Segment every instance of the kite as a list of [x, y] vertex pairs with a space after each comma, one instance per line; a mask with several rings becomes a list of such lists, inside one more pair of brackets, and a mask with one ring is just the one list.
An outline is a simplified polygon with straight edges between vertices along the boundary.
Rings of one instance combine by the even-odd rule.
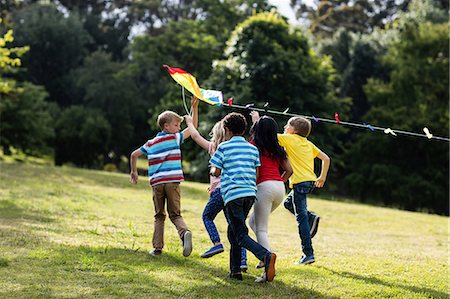
[[201, 89], [199, 86], [195, 77], [189, 73], [179, 68], [173, 68], [166, 65], [162, 66], [166, 68], [173, 79], [184, 88], [188, 90], [193, 95], [199, 99], [211, 105], [221, 105], [223, 102], [223, 96], [221, 91]]

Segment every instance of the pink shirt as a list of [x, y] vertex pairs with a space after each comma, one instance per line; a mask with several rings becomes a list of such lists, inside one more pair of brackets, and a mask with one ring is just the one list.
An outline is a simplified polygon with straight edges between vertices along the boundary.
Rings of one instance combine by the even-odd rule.
[[[217, 188], [220, 188], [220, 177], [217, 177], [210, 175], [210, 186], [208, 189], [208, 190], [210, 194], [214, 192]], [[213, 155], [215, 151], [214, 149], [214, 152], [212, 148], [212, 144], [210, 141], [208, 152], [210, 156], [214, 156]]]

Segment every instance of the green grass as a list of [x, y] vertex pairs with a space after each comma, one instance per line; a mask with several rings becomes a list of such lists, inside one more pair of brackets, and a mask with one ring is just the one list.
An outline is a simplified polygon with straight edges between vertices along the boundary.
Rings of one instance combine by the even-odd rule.
[[317, 262], [309, 266], [298, 266], [293, 264], [301, 255], [295, 219], [283, 208], [278, 209], [271, 215], [269, 231], [272, 247], [278, 253], [276, 278], [273, 283], [261, 285], [253, 282], [261, 273], [253, 267], [258, 261], [249, 253], [250, 270], [242, 282], [232, 281], [225, 278], [228, 272], [228, 242], [226, 238], [226, 225], [223, 215], [219, 214], [216, 222], [226, 247], [226, 252], [210, 259], [202, 259], [198, 256], [211, 245], [201, 219], [201, 214], [207, 200], [206, 185], [186, 182], [182, 184], [182, 213], [194, 236], [194, 251], [189, 258], [182, 257], [180, 241], [172, 224], [167, 218], [164, 255], [157, 258], [149, 256], [153, 226], [153, 208], [150, 189], [144, 176], [137, 186], [129, 184], [127, 175], [70, 168], [12, 163], [0, 163], [0, 298], [25, 298], [48, 297], [71, 298], [102, 297], [164, 298], [171, 297], [196, 298], [255, 298], [448, 298], [448, 257], [447, 218], [438, 216], [356, 204], [321, 200], [313, 197], [309, 199], [309, 208], [322, 216], [318, 234], [313, 240]]

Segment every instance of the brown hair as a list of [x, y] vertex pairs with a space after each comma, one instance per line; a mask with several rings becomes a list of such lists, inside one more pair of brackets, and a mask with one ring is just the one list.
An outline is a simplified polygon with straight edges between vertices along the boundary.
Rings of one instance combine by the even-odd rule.
[[303, 137], [307, 137], [310, 135], [311, 129], [311, 123], [308, 119], [301, 117], [291, 117], [293, 118], [289, 119], [288, 124], [294, 128], [295, 133]]
[[183, 117], [172, 111], [163, 111], [158, 117], [157, 122], [162, 131], [163, 130], [166, 123], [170, 123], [175, 120], [181, 122], [183, 121]]

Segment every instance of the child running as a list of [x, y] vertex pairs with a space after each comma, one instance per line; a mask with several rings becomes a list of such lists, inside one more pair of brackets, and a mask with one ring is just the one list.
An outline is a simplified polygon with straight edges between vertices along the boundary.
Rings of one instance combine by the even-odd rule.
[[[287, 199], [292, 201], [292, 209], [289, 209], [291, 205], [289, 201], [285, 205], [295, 216], [298, 224], [298, 229], [302, 246], [303, 255], [297, 263], [303, 265], [314, 263], [315, 261], [314, 251], [312, 246], [310, 225], [308, 220], [307, 201], [307, 194], [311, 192], [315, 187], [322, 188], [325, 183], [330, 163], [330, 158], [323, 152], [307, 139], [311, 131], [311, 124], [309, 120], [301, 117], [292, 117], [287, 123], [284, 128], [284, 134], [278, 134], [278, 141], [285, 149], [293, 168], [294, 172], [289, 180], [290, 186], [293, 190], [293, 196]], [[316, 157], [322, 160], [321, 175], [317, 178], [314, 172], [314, 160]]]
[[[257, 186], [256, 199], [254, 206], [254, 210], [250, 217], [249, 223], [256, 236], [258, 243], [270, 251], [271, 250], [268, 238], [268, 221], [270, 213], [278, 207], [285, 197], [285, 188], [284, 184], [292, 174], [293, 170], [288, 159], [285, 151], [279, 144], [277, 138], [277, 133], [278, 129], [277, 124], [273, 118], [268, 116], [264, 116], [260, 118], [258, 112], [252, 110], [251, 115], [254, 124], [252, 128], [252, 135], [250, 143], [256, 146], [259, 151], [261, 165], [259, 171], [259, 175], [256, 182]], [[264, 273], [256, 282], [261, 282], [265, 280]], [[255, 268], [260, 268], [264, 267], [264, 263], [261, 261]], [[283, 171], [280, 175], [280, 167]]]
[[228, 237], [231, 245], [230, 260], [230, 272], [229, 277], [233, 279], [242, 280], [242, 275], [240, 267], [241, 254], [242, 246], [252, 252], [259, 260], [264, 262], [267, 281], [272, 281], [275, 276], [275, 268], [276, 254], [269, 251], [251, 238], [248, 236], [248, 229], [245, 222], [249, 212], [256, 198], [256, 183], [257, 173], [260, 165], [258, 149], [246, 141], [242, 136], [244, 134], [247, 124], [244, 116], [238, 113], [230, 113], [223, 118], [226, 135], [229, 140], [220, 144], [210, 161], [211, 166], [211, 173], [218, 178], [220, 175], [221, 191], [225, 204], [225, 210], [228, 223]]
[[[210, 175], [210, 186], [208, 189], [210, 196], [202, 215], [203, 222], [213, 244], [213, 246], [202, 254], [201, 255], [202, 258], [208, 258], [223, 252], [224, 248], [221, 242], [220, 236], [214, 221], [218, 213], [223, 210], [224, 204], [220, 188], [220, 178]], [[186, 123], [191, 133], [191, 138], [201, 147], [207, 151], [210, 156], [213, 156], [219, 144], [225, 141], [225, 132], [222, 121], [217, 122], [213, 127], [210, 134], [211, 138], [209, 141], [202, 137], [193, 124], [193, 120], [190, 116], [185, 116]], [[246, 250], [242, 248], [241, 257], [241, 270], [245, 271], [247, 270], [246, 255]]]
[[[158, 121], [161, 131], [154, 138], [149, 140], [139, 148], [132, 152], [130, 159], [131, 168], [130, 181], [133, 185], [138, 183], [138, 175], [136, 163], [139, 156], [145, 154], [148, 159], [148, 170], [149, 182], [152, 187], [155, 216], [153, 240], [152, 239], [154, 249], [148, 253], [154, 256], [158, 256], [162, 254], [162, 250], [164, 246], [164, 224], [166, 216], [165, 209], [167, 203], [167, 210], [170, 219], [175, 226], [182, 241], [183, 248], [182, 252], [185, 257], [189, 256], [192, 251], [192, 234], [181, 215], [180, 194], [180, 182], [184, 181], [181, 162], [181, 151], [180, 147], [184, 140], [190, 137], [190, 132], [189, 127], [180, 133], [180, 126], [183, 118], [176, 113], [171, 111], [165, 111], [158, 116]], [[195, 126], [197, 125], [198, 111], [198, 100], [194, 96], [191, 101]]]

